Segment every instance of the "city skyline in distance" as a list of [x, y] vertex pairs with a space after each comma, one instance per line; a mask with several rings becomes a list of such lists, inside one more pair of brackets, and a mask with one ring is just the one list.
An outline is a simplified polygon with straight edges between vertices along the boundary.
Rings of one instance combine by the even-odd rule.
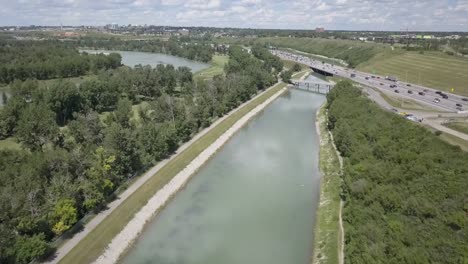
[[58, 25], [102, 25], [114, 23], [122, 25], [156, 25], [220, 27], [247, 28], [296, 29], [314, 29], [319, 26], [331, 30], [361, 30], [384, 31], [400, 31], [408, 29], [410, 31], [468, 31], [468, 0], [443, 0], [439, 1], [409, 0], [405, 1], [401, 0], [390, 1], [382, 0], [315, 0], [309, 1], [303, 0], [295, 1], [273, 0], [160, 0], [155, 1], [147, 0], [107, 0], [101, 1], [79, 0], [72, 0], [60, 1], [56, 0], [18, 1], [10, 1], [0, 0], [3, 4], [0, 13], [0, 26]]

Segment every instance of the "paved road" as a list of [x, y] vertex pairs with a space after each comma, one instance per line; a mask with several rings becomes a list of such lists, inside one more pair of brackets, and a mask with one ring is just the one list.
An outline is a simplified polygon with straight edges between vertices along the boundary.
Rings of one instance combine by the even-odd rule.
[[[349, 69], [344, 67], [330, 64], [317, 60], [283, 51], [275, 50], [270, 51], [281, 58], [296, 61], [307, 65], [330, 73], [337, 76], [351, 79], [356, 82], [382, 90], [394, 92], [396, 96], [413, 99], [418, 102], [434, 107], [443, 111], [458, 112], [468, 110], [468, 99], [461, 96], [445, 92], [444, 93], [448, 95], [447, 99], [442, 98], [442, 96], [436, 94], [437, 90], [419, 85], [399, 81], [395, 82], [385, 79], [385, 77], [358, 71], [353, 69]], [[391, 88], [390, 85], [396, 85], [396, 88]], [[436, 97], [440, 102], [435, 102]], [[350, 77], [353, 73], [354, 77]], [[458, 103], [461, 107], [457, 106]]]
[[385, 109], [392, 111], [396, 109], [400, 112], [409, 112], [419, 118], [422, 118], [422, 123], [430, 126], [438, 130], [468, 141], [468, 135], [455, 130], [449, 128], [443, 125], [443, 122], [448, 119], [456, 117], [468, 117], [468, 113], [461, 114], [451, 113], [442, 113], [422, 111], [409, 111], [405, 109], [395, 108], [389, 104], [385, 99], [381, 97], [380, 93], [369, 87], [364, 87], [364, 89], [369, 96], [370, 99]]

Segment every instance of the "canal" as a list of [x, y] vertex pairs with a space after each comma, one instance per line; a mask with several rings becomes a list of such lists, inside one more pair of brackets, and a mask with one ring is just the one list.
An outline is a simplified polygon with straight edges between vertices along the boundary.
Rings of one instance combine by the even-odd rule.
[[194, 264], [228, 264], [251, 263], [262, 264], [309, 263], [311, 254], [315, 213], [319, 198], [320, 175], [318, 169], [319, 142], [315, 127], [315, 115], [318, 108], [325, 100], [325, 96], [291, 89], [276, 100], [235, 135], [190, 181], [184, 190], [180, 191], [170, 203], [148, 224], [143, 233], [122, 260], [123, 263]]
[[172, 64], [176, 69], [182, 66], [189, 67], [194, 73], [209, 67], [211, 66], [209, 64], [191, 60], [175, 56], [165, 54], [157, 53], [142, 52], [130, 51], [122, 51], [100, 50], [78, 50], [81, 52], [85, 52], [91, 54], [96, 54], [101, 53], [108, 54], [113, 52], [118, 53], [122, 56], [122, 64], [131, 67], [140, 64], [144, 66], [147, 65], [154, 67], [159, 64]]

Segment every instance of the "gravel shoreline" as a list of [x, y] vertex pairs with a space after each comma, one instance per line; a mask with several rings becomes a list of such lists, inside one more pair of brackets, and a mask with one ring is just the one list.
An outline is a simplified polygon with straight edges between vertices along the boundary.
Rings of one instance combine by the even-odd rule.
[[125, 227], [111, 242], [107, 247], [105, 251], [94, 263], [104, 264], [111, 263], [116, 263], [125, 251], [139, 235], [142, 231], [146, 223], [152, 219], [159, 209], [165, 205], [175, 193], [177, 193], [197, 171], [207, 161], [241, 128], [248, 123], [249, 120], [256, 115], [283, 93], [288, 88], [283, 88], [265, 101], [246, 114], [224, 133], [213, 143], [201, 153], [185, 168], [181, 171], [168, 183], [153, 196], [147, 203], [134, 217]]

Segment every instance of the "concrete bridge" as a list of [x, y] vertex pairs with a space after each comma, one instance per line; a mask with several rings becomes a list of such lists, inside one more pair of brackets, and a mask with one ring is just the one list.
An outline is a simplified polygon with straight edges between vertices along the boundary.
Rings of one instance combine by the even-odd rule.
[[334, 75], [332, 69], [328, 69], [328, 66], [318, 67], [320, 66], [313, 66], [309, 65], [310, 68], [316, 73], [320, 74], [324, 76], [332, 76]]
[[322, 80], [312, 75], [310, 75], [307, 79], [303, 80], [292, 80], [292, 82], [294, 86], [294, 88], [311, 92], [323, 94], [328, 94], [335, 84], [327, 81]]

